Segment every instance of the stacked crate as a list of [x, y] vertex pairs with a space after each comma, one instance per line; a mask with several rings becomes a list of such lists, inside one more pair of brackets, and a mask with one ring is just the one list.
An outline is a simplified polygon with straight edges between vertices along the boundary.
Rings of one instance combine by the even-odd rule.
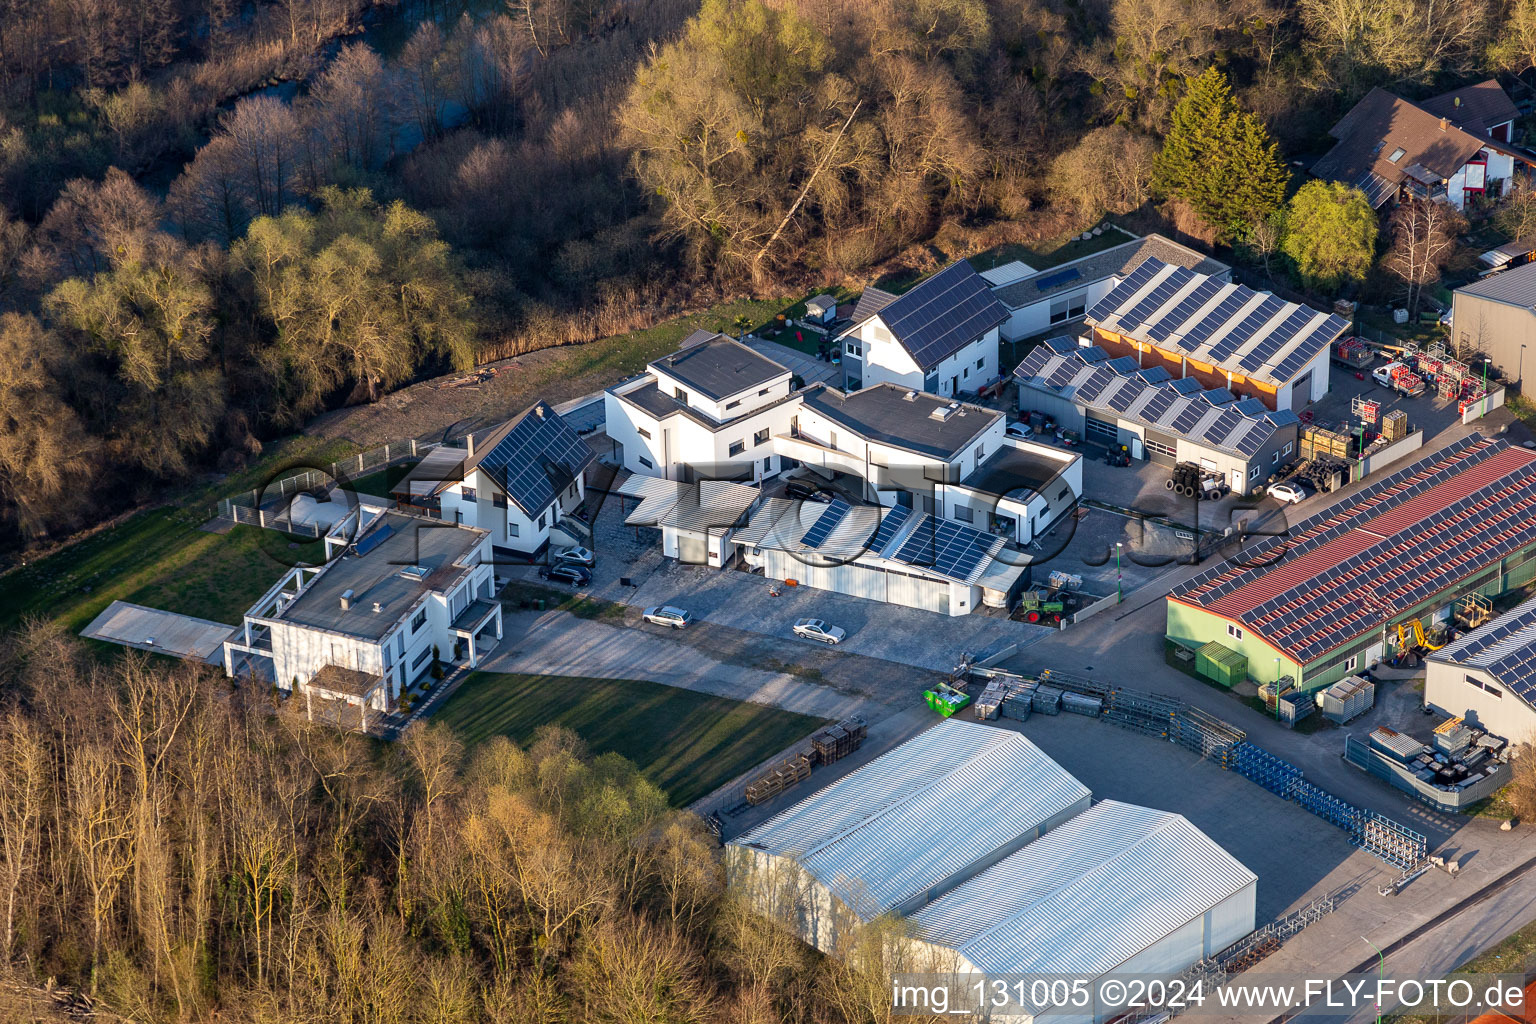
[[867, 726], [862, 719], [854, 717], [820, 731], [811, 737], [813, 764], [829, 765], [858, 749], [867, 734]]
[[1402, 410], [1396, 410], [1386, 414], [1383, 418], [1381, 436], [1390, 442], [1395, 442], [1401, 440], [1407, 436], [1408, 430], [1407, 414]]
[[802, 754], [787, 759], [774, 766], [748, 784], [745, 789], [745, 797], [748, 803], [755, 806], [767, 801], [809, 777], [811, 773], [811, 761], [809, 756]]

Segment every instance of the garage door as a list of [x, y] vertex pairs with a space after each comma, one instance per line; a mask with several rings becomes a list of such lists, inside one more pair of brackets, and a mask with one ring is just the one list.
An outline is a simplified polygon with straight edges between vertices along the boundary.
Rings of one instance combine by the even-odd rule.
[[1149, 460], [1155, 465], [1172, 467], [1177, 464], [1176, 451], [1176, 443], [1175, 438], [1148, 430], [1145, 435], [1144, 443]]
[[1292, 392], [1291, 407], [1293, 411], [1299, 412], [1305, 409], [1308, 403], [1312, 386], [1312, 371], [1308, 371], [1300, 377], [1296, 378], [1292, 386]]
[[1107, 422], [1090, 414], [1086, 417], [1085, 426], [1087, 439], [1102, 444], [1117, 445], [1119, 433], [1117, 424], [1113, 422]]
[[708, 543], [707, 538], [701, 535], [694, 535], [678, 533], [678, 541], [679, 561], [685, 564], [704, 565], [708, 563]]
[[898, 574], [887, 574], [887, 602], [894, 604], [947, 614], [949, 610], [949, 584]]

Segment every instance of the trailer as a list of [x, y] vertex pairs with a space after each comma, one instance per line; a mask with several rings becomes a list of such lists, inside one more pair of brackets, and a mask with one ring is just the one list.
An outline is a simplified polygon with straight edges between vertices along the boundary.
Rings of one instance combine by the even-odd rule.
[[1372, 378], [1379, 384], [1408, 397], [1416, 397], [1425, 393], [1426, 388], [1423, 379], [1415, 373], [1406, 362], [1393, 362], [1372, 371]]

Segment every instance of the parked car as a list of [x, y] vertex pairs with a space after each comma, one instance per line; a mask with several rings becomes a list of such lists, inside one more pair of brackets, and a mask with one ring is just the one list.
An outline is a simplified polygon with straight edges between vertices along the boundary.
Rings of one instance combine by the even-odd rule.
[[832, 502], [832, 496], [828, 492], [797, 480], [789, 482], [784, 489], [786, 497], [796, 500], [824, 503]]
[[552, 562], [556, 564], [571, 564], [590, 567], [595, 564], [594, 555], [590, 550], [580, 546], [575, 546], [556, 551], [552, 557]]
[[1032, 437], [1034, 433], [1033, 428], [1027, 423], [1020, 421], [1008, 423], [1005, 431], [1008, 436], [1021, 439], [1028, 439]]
[[675, 606], [654, 606], [644, 609], [643, 616], [645, 621], [658, 625], [669, 626], [676, 629], [684, 628], [693, 621], [693, 617], [689, 611]]
[[1281, 482], [1268, 487], [1268, 494], [1285, 503], [1294, 504], [1299, 503], [1309, 496], [1307, 490], [1301, 485]]
[[543, 579], [555, 582], [566, 583], [574, 587], [588, 586], [593, 578], [590, 570], [582, 566], [569, 564], [552, 565], [539, 568], [539, 576]]
[[795, 621], [793, 631], [796, 635], [834, 645], [840, 643], [846, 636], [846, 632], [839, 627], [831, 625], [820, 619], [814, 618], [805, 618]]

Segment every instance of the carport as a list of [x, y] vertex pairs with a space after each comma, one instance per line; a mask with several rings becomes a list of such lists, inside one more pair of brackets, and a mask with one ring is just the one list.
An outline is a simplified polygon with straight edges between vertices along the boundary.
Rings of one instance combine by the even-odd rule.
[[121, 601], [114, 601], [83, 630], [81, 635], [89, 638], [185, 659], [217, 664], [224, 641], [237, 631], [237, 627]]

